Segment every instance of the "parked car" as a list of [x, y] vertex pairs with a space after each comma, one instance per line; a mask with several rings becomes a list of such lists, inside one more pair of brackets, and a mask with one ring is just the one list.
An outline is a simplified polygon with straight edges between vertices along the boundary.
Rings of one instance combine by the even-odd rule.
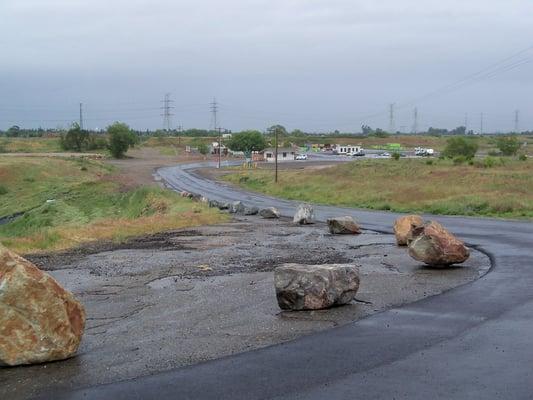
[[385, 158], [390, 158], [391, 156], [391, 154], [387, 152], [381, 152], [383, 153], [379, 153], [378, 156], [378, 157]]
[[354, 158], [355, 157], [365, 156], [365, 152], [362, 150], [360, 150], [351, 154]]
[[307, 160], [308, 158], [307, 154], [299, 154], [297, 155], [296, 155], [295, 159], [298, 160]]

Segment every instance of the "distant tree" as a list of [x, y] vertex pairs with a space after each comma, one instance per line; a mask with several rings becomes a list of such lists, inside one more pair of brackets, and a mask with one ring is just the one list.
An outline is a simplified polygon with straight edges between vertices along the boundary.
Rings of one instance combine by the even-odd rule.
[[460, 126], [458, 127], [457, 127], [451, 131], [449, 133], [453, 135], [465, 135], [466, 133], [466, 127], [464, 126]]
[[366, 125], [362, 125], [362, 131], [363, 135], [367, 135], [366, 136], [370, 135], [374, 132], [372, 128], [370, 126]]
[[467, 160], [474, 158], [476, 153], [478, 149], [478, 144], [471, 139], [466, 138], [458, 136], [459, 137], [453, 137], [448, 139], [446, 146], [443, 152], [443, 156], [451, 158], [461, 157]]
[[445, 135], [449, 133], [447, 129], [441, 128], [436, 128], [430, 127], [427, 133], [430, 135], [434, 136], [438, 136]]
[[107, 132], [109, 136], [109, 142], [108, 147], [112, 156], [115, 158], [123, 158], [125, 154], [128, 150], [130, 146], [134, 146], [137, 141], [137, 137], [131, 130], [129, 126], [125, 123], [115, 122], [107, 128]]
[[390, 136], [391, 135], [387, 132], [379, 128], [378, 128], [370, 135], [373, 136], [380, 138], [386, 138]]
[[20, 131], [21, 131], [20, 127], [16, 125], [12, 126], [6, 131], [6, 136], [9, 137], [17, 137], [20, 135]]
[[69, 150], [79, 152], [87, 148], [89, 140], [89, 132], [81, 129], [80, 125], [77, 123], [73, 123], [70, 129], [65, 133], [61, 134], [60, 141], [61, 147], [65, 150]]
[[243, 151], [248, 158], [253, 151], [259, 151], [263, 150], [266, 146], [266, 142], [264, 136], [258, 131], [244, 131], [237, 133], [235, 133], [227, 144], [229, 148], [234, 151]]
[[497, 138], [496, 145], [503, 155], [508, 156], [513, 156], [517, 154], [521, 146], [520, 142], [516, 136], [502, 136]]
[[274, 135], [276, 132], [277, 130], [278, 137], [283, 137], [288, 135], [288, 133], [285, 127], [281, 125], [277, 124], [278, 125], [274, 125], [267, 129], [267, 132], [269, 132], [269, 134]]
[[304, 132], [299, 129], [294, 129], [294, 130], [290, 132], [290, 136], [295, 137], [304, 137], [307, 135]]

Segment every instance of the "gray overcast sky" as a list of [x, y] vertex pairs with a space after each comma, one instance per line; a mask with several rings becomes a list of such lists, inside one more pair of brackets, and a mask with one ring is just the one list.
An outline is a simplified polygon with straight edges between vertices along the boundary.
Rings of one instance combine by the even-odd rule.
[[469, 81], [453, 90], [412, 101], [492, 65], [533, 44], [533, 1], [529, 0], [263, 0], [0, 0], [0, 129], [16, 124], [26, 127], [66, 125], [77, 118], [79, 101], [85, 104], [86, 125], [91, 128], [103, 127], [115, 120], [122, 120], [137, 128], [158, 128], [162, 126], [159, 107], [165, 92], [170, 92], [175, 103], [173, 123], [189, 127], [207, 128], [212, 124], [208, 105], [214, 96], [220, 103], [220, 125], [229, 129], [264, 128], [275, 123], [313, 131], [359, 131], [362, 123], [388, 128], [387, 104], [397, 103], [395, 128], [409, 131], [413, 123], [413, 107], [419, 107], [420, 128], [431, 126], [451, 128], [462, 124], [468, 112], [470, 129], [479, 130], [481, 112], [485, 114], [485, 131], [508, 131], [514, 127], [514, 110], [520, 109], [520, 129], [533, 129], [533, 48], [499, 65], [475, 82]]

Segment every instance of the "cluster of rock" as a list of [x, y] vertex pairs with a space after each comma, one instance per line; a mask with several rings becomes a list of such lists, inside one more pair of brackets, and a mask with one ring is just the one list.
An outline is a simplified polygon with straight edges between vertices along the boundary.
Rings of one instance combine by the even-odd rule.
[[38, 363], [64, 359], [68, 358], [75, 354], [79, 346], [85, 328], [85, 313], [83, 305], [75, 299], [73, 295], [50, 276], [25, 259], [11, 252], [0, 245], [0, 365], [9, 366]]
[[463, 242], [457, 238], [437, 222], [433, 221], [426, 222], [419, 216], [411, 215], [398, 218], [395, 222], [394, 227], [394, 231], [398, 245], [404, 245], [408, 246], [409, 255], [416, 260], [435, 267], [444, 267], [465, 262], [469, 258], [470, 252]]

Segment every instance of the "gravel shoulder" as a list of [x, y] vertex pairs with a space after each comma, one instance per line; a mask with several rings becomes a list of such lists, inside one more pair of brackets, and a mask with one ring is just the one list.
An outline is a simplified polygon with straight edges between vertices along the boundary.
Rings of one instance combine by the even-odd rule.
[[[86, 331], [78, 356], [65, 361], [20, 368], [0, 369], [1, 397], [13, 399], [24, 398], [63, 388], [74, 388], [129, 379], [291, 340], [310, 333], [346, 324], [386, 309], [438, 294], [481, 277], [490, 269], [490, 260], [483, 254], [473, 249], [471, 258], [463, 265], [444, 270], [426, 268], [410, 258], [405, 249], [395, 246], [393, 236], [366, 231], [358, 236], [329, 235], [324, 224], [296, 226], [286, 220], [264, 220], [257, 217], [238, 217], [231, 223], [180, 230], [134, 239], [119, 246], [108, 243], [99, 243], [74, 251], [28, 257], [76, 294], [86, 307], [88, 318]], [[287, 262], [311, 264], [353, 262], [360, 265], [361, 283], [356, 302], [326, 311], [302, 312], [281, 312], [276, 303], [273, 281], [273, 268]]]

